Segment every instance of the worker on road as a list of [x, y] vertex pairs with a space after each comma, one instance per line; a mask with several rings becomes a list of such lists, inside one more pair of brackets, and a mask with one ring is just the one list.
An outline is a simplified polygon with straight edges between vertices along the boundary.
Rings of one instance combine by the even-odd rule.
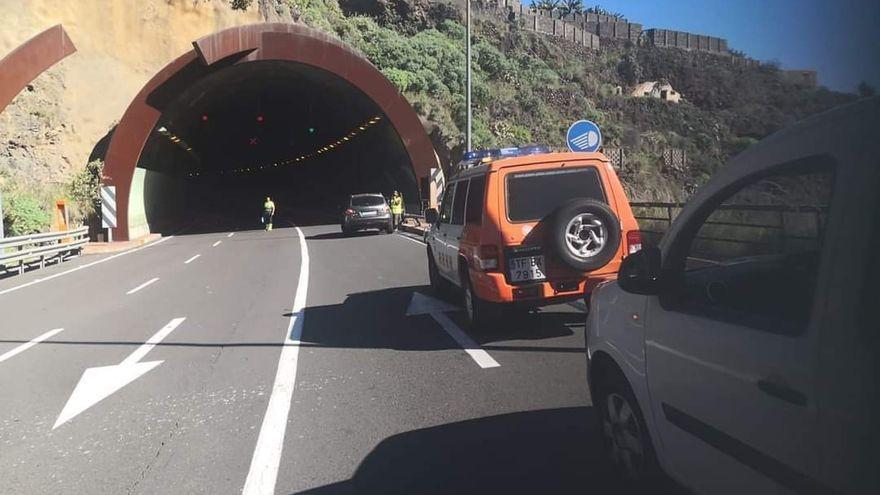
[[391, 198], [390, 202], [390, 206], [392, 217], [393, 226], [395, 230], [399, 227], [402, 222], [404, 210], [403, 196], [399, 192], [395, 190]]
[[265, 225], [265, 231], [272, 231], [272, 223], [276, 208], [274, 203], [270, 197], [266, 197], [263, 207], [262, 223]]

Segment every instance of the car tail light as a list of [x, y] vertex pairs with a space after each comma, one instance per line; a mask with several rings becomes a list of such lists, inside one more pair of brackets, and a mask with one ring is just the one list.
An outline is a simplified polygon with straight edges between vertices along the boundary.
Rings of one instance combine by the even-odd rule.
[[628, 248], [628, 254], [630, 255], [642, 249], [642, 243], [641, 232], [637, 230], [632, 231], [628, 231], [626, 234], [626, 240]]
[[499, 266], [498, 248], [494, 245], [481, 245], [478, 249], [474, 257], [476, 267], [480, 270], [485, 271], [497, 270]]
[[345, 211], [345, 215], [348, 216], [354, 216], [356, 213], [356, 211], [350, 208]]

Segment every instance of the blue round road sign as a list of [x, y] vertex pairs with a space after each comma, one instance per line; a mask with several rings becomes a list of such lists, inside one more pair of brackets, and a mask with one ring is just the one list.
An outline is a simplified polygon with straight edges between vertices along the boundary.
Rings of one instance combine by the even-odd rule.
[[590, 152], [597, 151], [602, 143], [602, 137], [599, 127], [593, 122], [586, 120], [580, 120], [571, 125], [567, 133], [567, 144], [569, 149], [573, 152]]

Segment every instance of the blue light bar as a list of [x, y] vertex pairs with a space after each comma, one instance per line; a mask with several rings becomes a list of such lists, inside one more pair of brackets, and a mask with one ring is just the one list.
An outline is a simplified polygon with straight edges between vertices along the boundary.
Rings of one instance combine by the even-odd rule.
[[514, 147], [495, 149], [476, 150], [464, 153], [461, 161], [468, 162], [476, 160], [481, 160], [484, 158], [504, 158], [550, 152], [550, 148], [545, 145], [532, 145], [528, 146]]

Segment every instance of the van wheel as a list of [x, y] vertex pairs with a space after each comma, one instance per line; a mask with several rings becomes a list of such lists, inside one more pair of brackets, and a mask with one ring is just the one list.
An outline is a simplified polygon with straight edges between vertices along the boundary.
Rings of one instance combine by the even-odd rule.
[[561, 261], [577, 271], [592, 271], [605, 266], [615, 255], [620, 245], [621, 229], [618, 218], [608, 205], [599, 201], [584, 199], [575, 199], [562, 205], [553, 212], [549, 219], [550, 243]]
[[651, 483], [660, 479], [661, 472], [643, 415], [629, 385], [619, 372], [615, 370], [606, 375], [596, 390], [598, 413], [605, 449], [615, 467], [625, 478], [630, 483], [637, 486], [648, 487]]
[[481, 300], [473, 291], [470, 279], [466, 271], [461, 274], [463, 303], [465, 310], [466, 321], [468, 326], [471, 330], [480, 330], [485, 329], [488, 323], [493, 319], [492, 308], [489, 303]]

